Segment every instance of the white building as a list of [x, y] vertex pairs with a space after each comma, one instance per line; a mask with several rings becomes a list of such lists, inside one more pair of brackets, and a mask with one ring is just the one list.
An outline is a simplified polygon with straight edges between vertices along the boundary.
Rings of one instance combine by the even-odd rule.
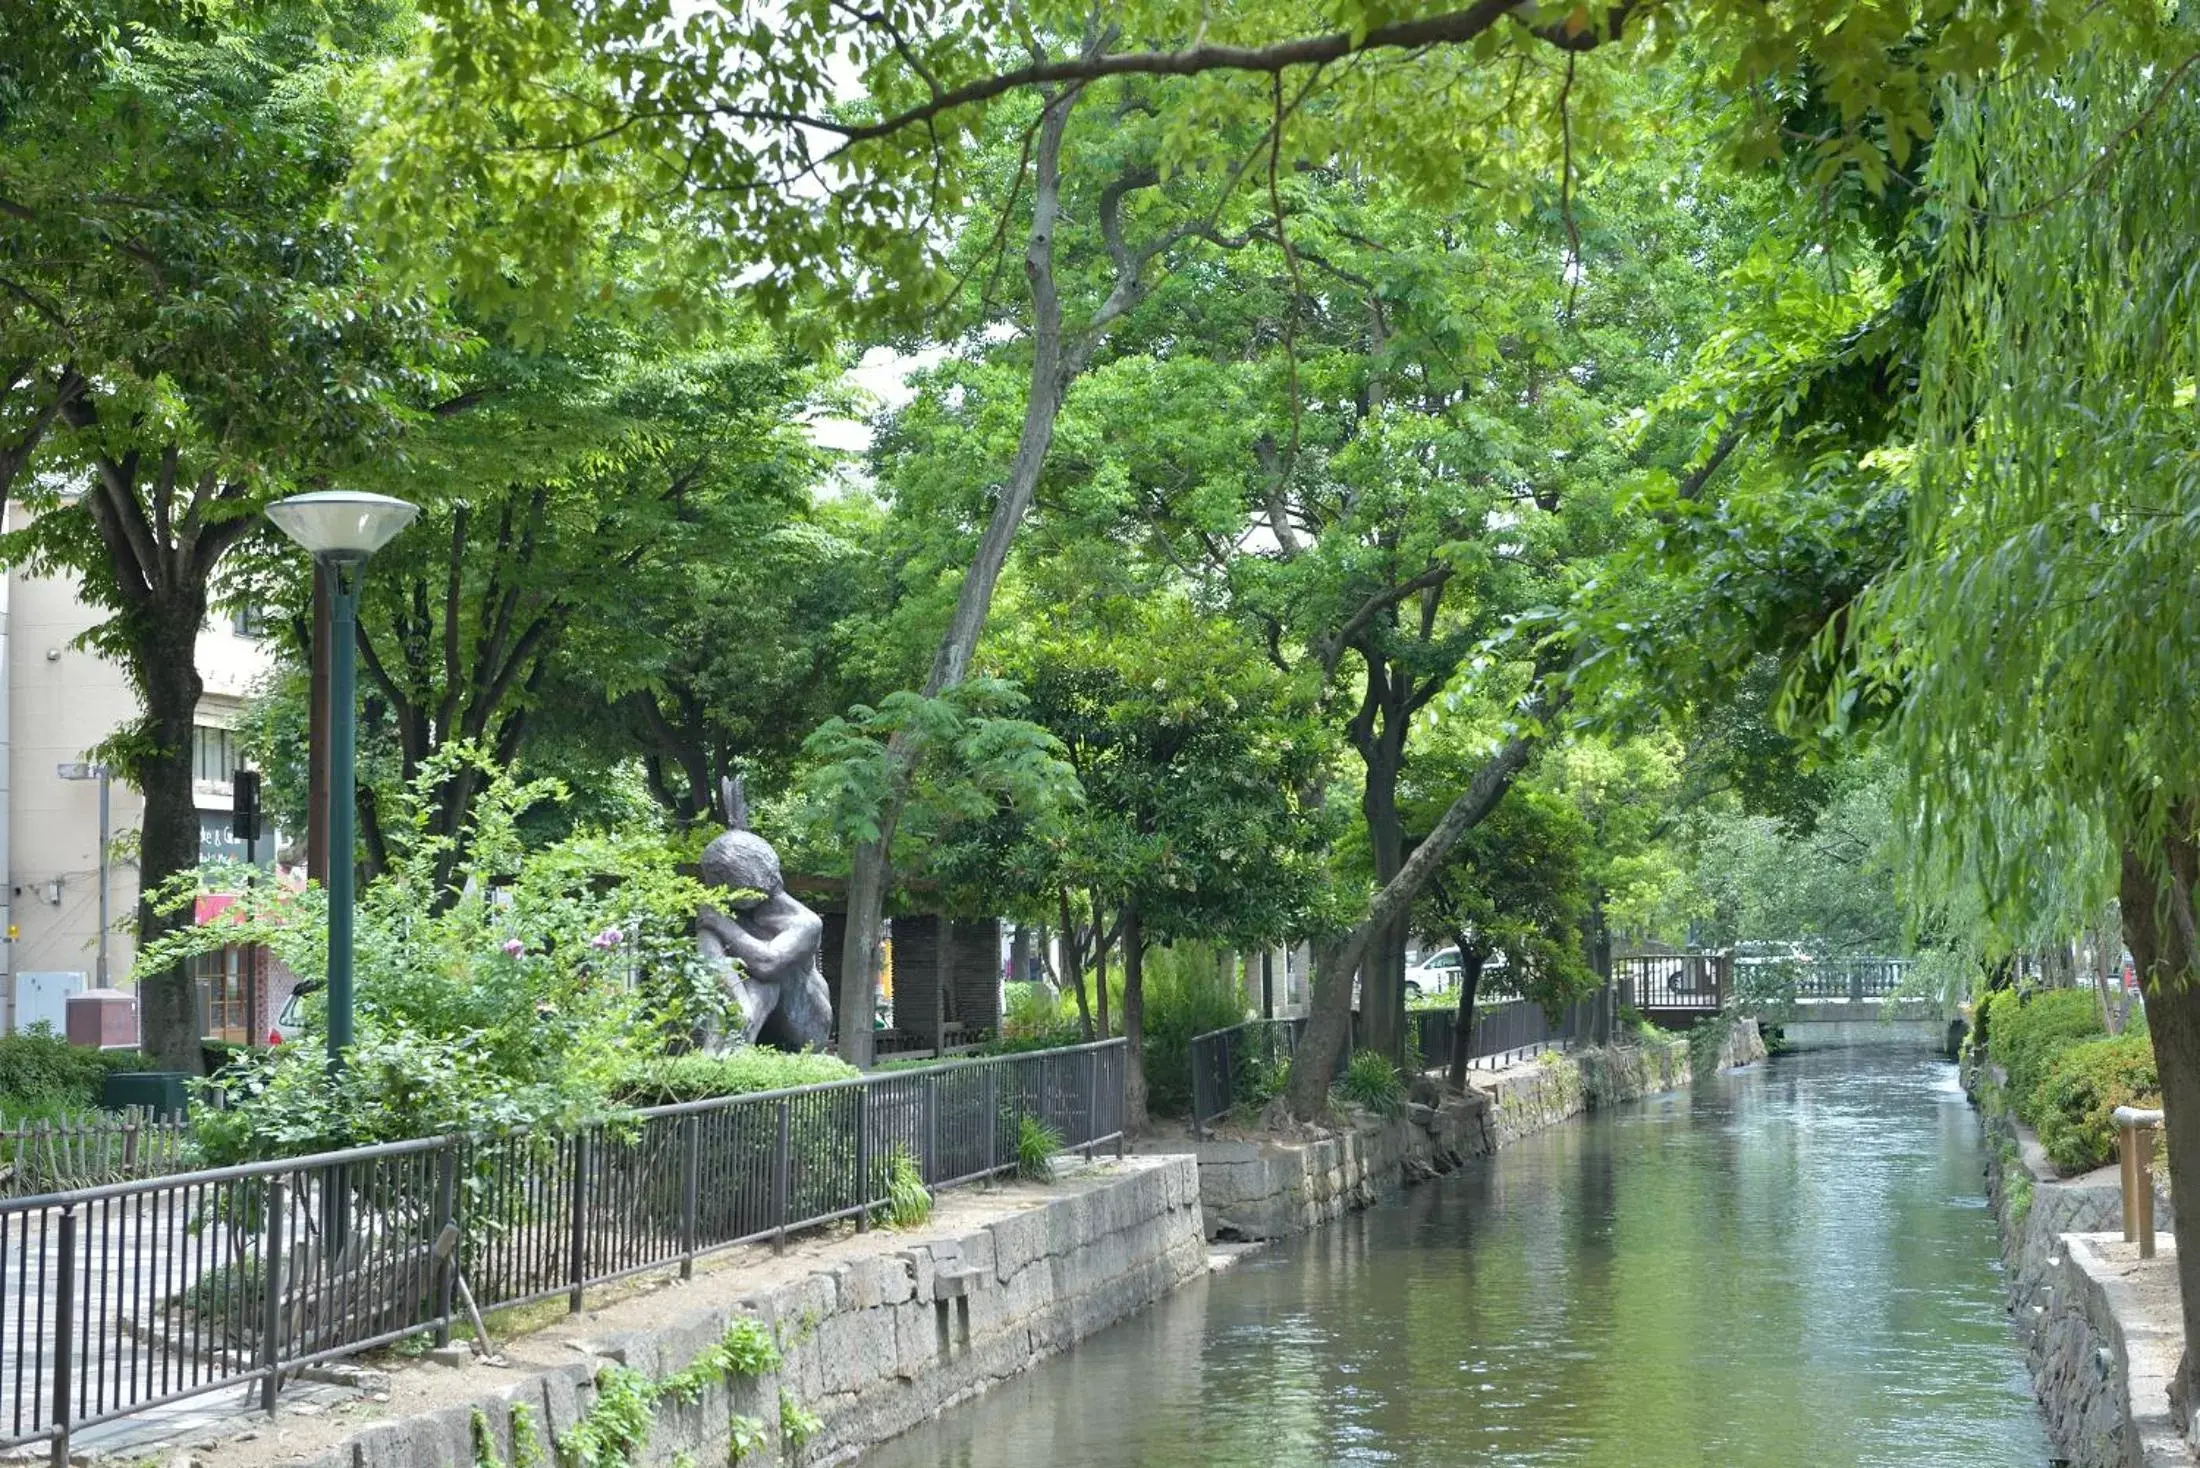
[[[140, 712], [125, 670], [74, 643], [104, 616], [81, 600], [74, 580], [36, 577], [11, 568], [0, 583], [0, 788], [0, 865], [6, 872], [5, 942], [0, 948], [0, 1031], [48, 1011], [60, 990], [96, 985], [99, 921], [99, 781], [62, 779], [58, 766], [89, 759], [90, 751]], [[231, 834], [231, 776], [241, 758], [232, 732], [253, 685], [270, 663], [268, 649], [237, 620], [223, 615], [199, 635], [196, 660], [205, 686], [197, 717], [194, 757], [203, 854], [244, 856]], [[129, 933], [139, 892], [134, 850], [144, 802], [136, 791], [117, 781], [110, 790], [109, 967], [112, 985], [124, 988], [135, 954]], [[241, 986], [229, 982], [230, 965], [209, 961], [203, 974], [211, 1033], [238, 1040], [248, 1033]], [[269, 839], [256, 852], [263, 862], [273, 855]], [[21, 976], [78, 975], [78, 980]]]

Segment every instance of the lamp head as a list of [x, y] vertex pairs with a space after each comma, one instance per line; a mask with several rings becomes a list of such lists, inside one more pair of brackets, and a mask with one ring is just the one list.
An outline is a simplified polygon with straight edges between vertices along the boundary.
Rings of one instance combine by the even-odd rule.
[[418, 506], [396, 498], [363, 492], [338, 490], [309, 493], [286, 498], [268, 506], [267, 515], [287, 536], [318, 558], [342, 562], [361, 562], [386, 544], [419, 514]]

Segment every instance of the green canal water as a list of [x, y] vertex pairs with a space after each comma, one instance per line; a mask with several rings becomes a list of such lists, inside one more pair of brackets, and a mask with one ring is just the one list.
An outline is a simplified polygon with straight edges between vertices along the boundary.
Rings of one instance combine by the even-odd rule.
[[866, 1468], [1192, 1468], [1196, 1465], [1607, 1465], [1611, 1468], [1832, 1468], [1836, 1465], [2044, 1466], [2051, 1455], [2003, 1307], [1994, 1229], [1983, 1199], [1984, 1142], [1948, 1064], [1910, 1052], [1851, 1050], [1798, 1055], [1556, 1128], [1304, 1239], [1261, 1252], [864, 1458]]

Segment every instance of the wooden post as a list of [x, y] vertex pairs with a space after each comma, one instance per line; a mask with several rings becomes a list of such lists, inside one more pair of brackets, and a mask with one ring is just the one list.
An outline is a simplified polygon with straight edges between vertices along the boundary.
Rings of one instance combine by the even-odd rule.
[[2137, 1243], [2140, 1259], [2152, 1259], [2156, 1253], [2152, 1167], [2155, 1134], [2163, 1119], [2162, 1111], [2118, 1106], [2111, 1117], [2118, 1133], [2125, 1241]]
[[2152, 1179], [2152, 1156], [2154, 1149], [2155, 1127], [2150, 1124], [2142, 1124], [2130, 1130], [2135, 1155], [2135, 1187], [2137, 1207], [2137, 1238], [2139, 1255], [2143, 1259], [2152, 1259], [2156, 1253], [2156, 1241], [2154, 1221], [2154, 1193]]
[[2117, 1129], [2117, 1141], [2119, 1156], [2122, 1230], [2124, 1242], [2135, 1242], [2137, 1237], [2136, 1168], [2136, 1150], [2134, 1130], [2127, 1126], [2119, 1125]]

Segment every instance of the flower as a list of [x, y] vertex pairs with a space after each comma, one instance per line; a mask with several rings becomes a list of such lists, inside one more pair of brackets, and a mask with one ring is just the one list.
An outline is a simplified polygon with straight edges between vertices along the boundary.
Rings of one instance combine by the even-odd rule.
[[618, 946], [624, 941], [624, 935], [621, 929], [612, 926], [593, 936], [589, 941], [591, 946], [601, 949], [606, 949]]
[[515, 937], [505, 940], [501, 946], [506, 955], [515, 959], [519, 958], [525, 951], [525, 942]]

